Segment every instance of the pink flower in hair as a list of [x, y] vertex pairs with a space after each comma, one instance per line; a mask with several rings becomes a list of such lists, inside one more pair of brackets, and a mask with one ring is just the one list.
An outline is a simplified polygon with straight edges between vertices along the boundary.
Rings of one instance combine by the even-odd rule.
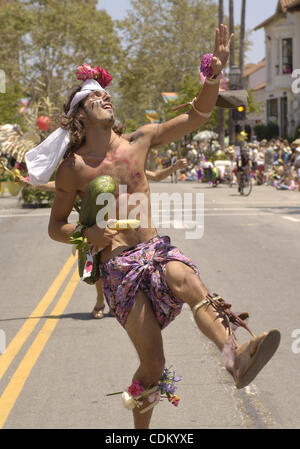
[[109, 85], [112, 80], [112, 75], [111, 77], [110, 73], [100, 66], [94, 68], [97, 71], [98, 77], [97, 79], [102, 88], [104, 89]]
[[89, 64], [84, 64], [82, 65], [77, 67], [76, 71], [77, 79], [80, 80], [85, 81], [88, 79], [96, 79], [103, 89], [104, 89], [109, 85], [112, 79], [112, 76], [105, 69], [100, 66], [92, 68]]
[[85, 81], [88, 79], [93, 79], [97, 73], [96, 69], [95, 68], [91, 68], [90, 65], [86, 64], [83, 65], [78, 67], [77, 67], [76, 71], [77, 79], [80, 80]]

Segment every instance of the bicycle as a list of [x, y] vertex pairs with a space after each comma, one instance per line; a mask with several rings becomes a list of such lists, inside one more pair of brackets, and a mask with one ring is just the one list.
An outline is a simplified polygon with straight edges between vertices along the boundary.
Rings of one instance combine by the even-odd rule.
[[245, 169], [246, 168], [242, 168], [241, 178], [239, 187], [238, 187], [240, 195], [245, 196], [249, 196], [252, 190], [252, 179]]

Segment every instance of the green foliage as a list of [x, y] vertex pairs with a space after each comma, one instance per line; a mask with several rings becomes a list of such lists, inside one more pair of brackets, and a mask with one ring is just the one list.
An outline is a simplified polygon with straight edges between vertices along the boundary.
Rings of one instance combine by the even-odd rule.
[[22, 105], [18, 102], [23, 95], [23, 91], [20, 85], [16, 84], [15, 86], [6, 86], [6, 93], [0, 93], [0, 125], [11, 123], [17, 123], [22, 126], [24, 123], [23, 116], [17, 113], [17, 108], [21, 108]]
[[140, 125], [145, 123], [145, 109], [155, 109], [163, 120], [164, 104], [161, 93], [168, 90], [182, 93], [180, 90], [186, 75], [194, 76], [198, 83], [198, 91], [200, 87], [199, 78], [199, 65], [202, 54], [212, 51], [214, 42], [214, 34], [217, 6], [209, 0], [197, 1], [199, 0], [132, 0], [133, 10], [129, 11], [127, 17], [119, 23], [119, 28], [124, 39], [126, 59], [120, 85], [120, 100], [118, 105], [120, 118], [125, 121], [129, 117], [134, 118]]
[[296, 128], [294, 138], [295, 140], [300, 138], [300, 122]]
[[32, 23], [30, 15], [23, 2], [15, 1], [3, 5], [0, 9], [0, 68], [5, 71], [6, 76], [6, 80], [10, 87], [21, 80], [23, 80], [25, 59], [26, 57], [26, 41], [25, 37], [32, 27]]
[[[0, 68], [6, 71], [9, 87], [19, 79], [26, 87], [26, 95], [36, 101], [42, 96], [48, 96], [51, 101], [61, 107], [67, 90], [77, 83], [75, 72], [76, 67], [84, 63], [89, 63], [106, 67], [116, 79], [117, 84], [119, 69], [118, 63], [122, 55], [120, 43], [111, 18], [105, 11], [96, 10], [97, 0], [45, 0], [23, 1], [14, 1], [12, 5], [8, 4], [0, 8], [0, 38], [1, 42], [0, 55]], [[43, 87], [43, 91], [36, 88], [39, 82]]]
[[262, 102], [263, 103], [256, 102], [252, 91], [250, 88], [248, 91], [248, 101], [247, 114], [249, 114], [253, 113], [257, 114], [261, 113], [264, 107], [264, 103]]
[[279, 135], [279, 128], [277, 124], [273, 123], [269, 123], [266, 125], [258, 125], [254, 127], [254, 132], [256, 136], [258, 141], [265, 139], [269, 140], [273, 138], [277, 138]]
[[[188, 75], [183, 76], [183, 80], [179, 85], [179, 93], [178, 100], [167, 103], [164, 104], [164, 116], [166, 120], [168, 120], [174, 117], [183, 112], [187, 111], [192, 106], [188, 105], [184, 108], [176, 111], [172, 111], [172, 107], [190, 102], [198, 95], [201, 90], [199, 79], [199, 75], [194, 76]], [[208, 121], [201, 127], [193, 132], [190, 137], [196, 134], [200, 131], [204, 129], [209, 130], [214, 130], [217, 125], [217, 109], [215, 108], [212, 115]]]
[[45, 207], [51, 207], [53, 203], [55, 194], [54, 192], [51, 192], [39, 190], [35, 190], [29, 187], [24, 187], [22, 190], [22, 196], [23, 204], [27, 206], [30, 205], [38, 207], [44, 206]]

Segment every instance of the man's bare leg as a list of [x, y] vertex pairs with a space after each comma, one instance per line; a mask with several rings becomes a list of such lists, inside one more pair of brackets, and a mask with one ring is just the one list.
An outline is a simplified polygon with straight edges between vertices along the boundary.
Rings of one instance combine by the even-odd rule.
[[[208, 296], [208, 291], [196, 273], [189, 267], [183, 263], [178, 261], [172, 261], [167, 263], [166, 268], [166, 278], [169, 287], [175, 296], [188, 304], [192, 308]], [[205, 305], [204, 307], [200, 307], [195, 314], [195, 320], [199, 328], [210, 340], [214, 342], [219, 349], [222, 350], [229, 337], [229, 328], [224, 323], [224, 319], [220, 317], [219, 313], [210, 305]], [[252, 338], [249, 344], [237, 347], [236, 352], [236, 359], [238, 363], [244, 359], [245, 351], [250, 351], [250, 356], [255, 353], [260, 342], [266, 337], [267, 333], [264, 333], [259, 336]]]
[[[139, 291], [135, 297], [134, 304], [129, 314], [125, 328], [137, 351], [140, 361], [140, 365], [133, 377], [133, 379], [137, 380], [146, 388], [152, 385], [157, 385], [158, 382], [164, 369], [165, 361], [164, 357], [162, 337], [160, 328], [149, 301], [143, 292]], [[147, 429], [149, 426], [153, 410], [150, 410], [141, 415], [140, 411], [144, 408], [150, 405], [146, 398], [142, 407], [133, 409], [134, 424], [136, 429]]]
[[92, 312], [92, 314], [93, 318], [98, 319], [99, 319], [103, 318], [104, 314], [103, 314], [105, 306], [104, 294], [103, 293], [102, 282], [100, 278], [95, 284], [97, 295], [96, 303]]
[[[101, 279], [99, 279], [95, 284], [97, 293], [97, 297], [96, 304], [92, 312], [92, 314], [95, 319], [99, 319], [103, 318], [104, 314], [105, 303], [105, 299]], [[114, 314], [110, 308], [108, 314], [112, 316], [114, 316]]]

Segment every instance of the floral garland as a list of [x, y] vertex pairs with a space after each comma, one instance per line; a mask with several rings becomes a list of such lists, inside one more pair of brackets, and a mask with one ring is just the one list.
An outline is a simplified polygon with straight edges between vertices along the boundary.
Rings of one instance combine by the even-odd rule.
[[182, 376], [176, 376], [175, 371], [170, 369], [165, 368], [157, 386], [150, 386], [146, 388], [139, 382], [137, 380], [133, 380], [132, 384], [125, 391], [107, 394], [107, 396], [122, 394], [123, 405], [128, 409], [131, 410], [137, 407], [140, 408], [143, 404], [143, 398], [148, 398], [149, 406], [140, 411], [141, 414], [147, 412], [160, 402], [160, 398], [167, 398], [171, 404], [177, 407], [180, 400], [179, 396], [175, 395], [176, 388], [175, 383], [181, 380]]
[[76, 70], [77, 79], [80, 80], [85, 81], [88, 79], [94, 79], [99, 82], [99, 83], [104, 90], [108, 85], [109, 85], [112, 80], [112, 76], [103, 68], [99, 65], [99, 66], [93, 68], [88, 64], [84, 64], [82, 65], [77, 67]]

